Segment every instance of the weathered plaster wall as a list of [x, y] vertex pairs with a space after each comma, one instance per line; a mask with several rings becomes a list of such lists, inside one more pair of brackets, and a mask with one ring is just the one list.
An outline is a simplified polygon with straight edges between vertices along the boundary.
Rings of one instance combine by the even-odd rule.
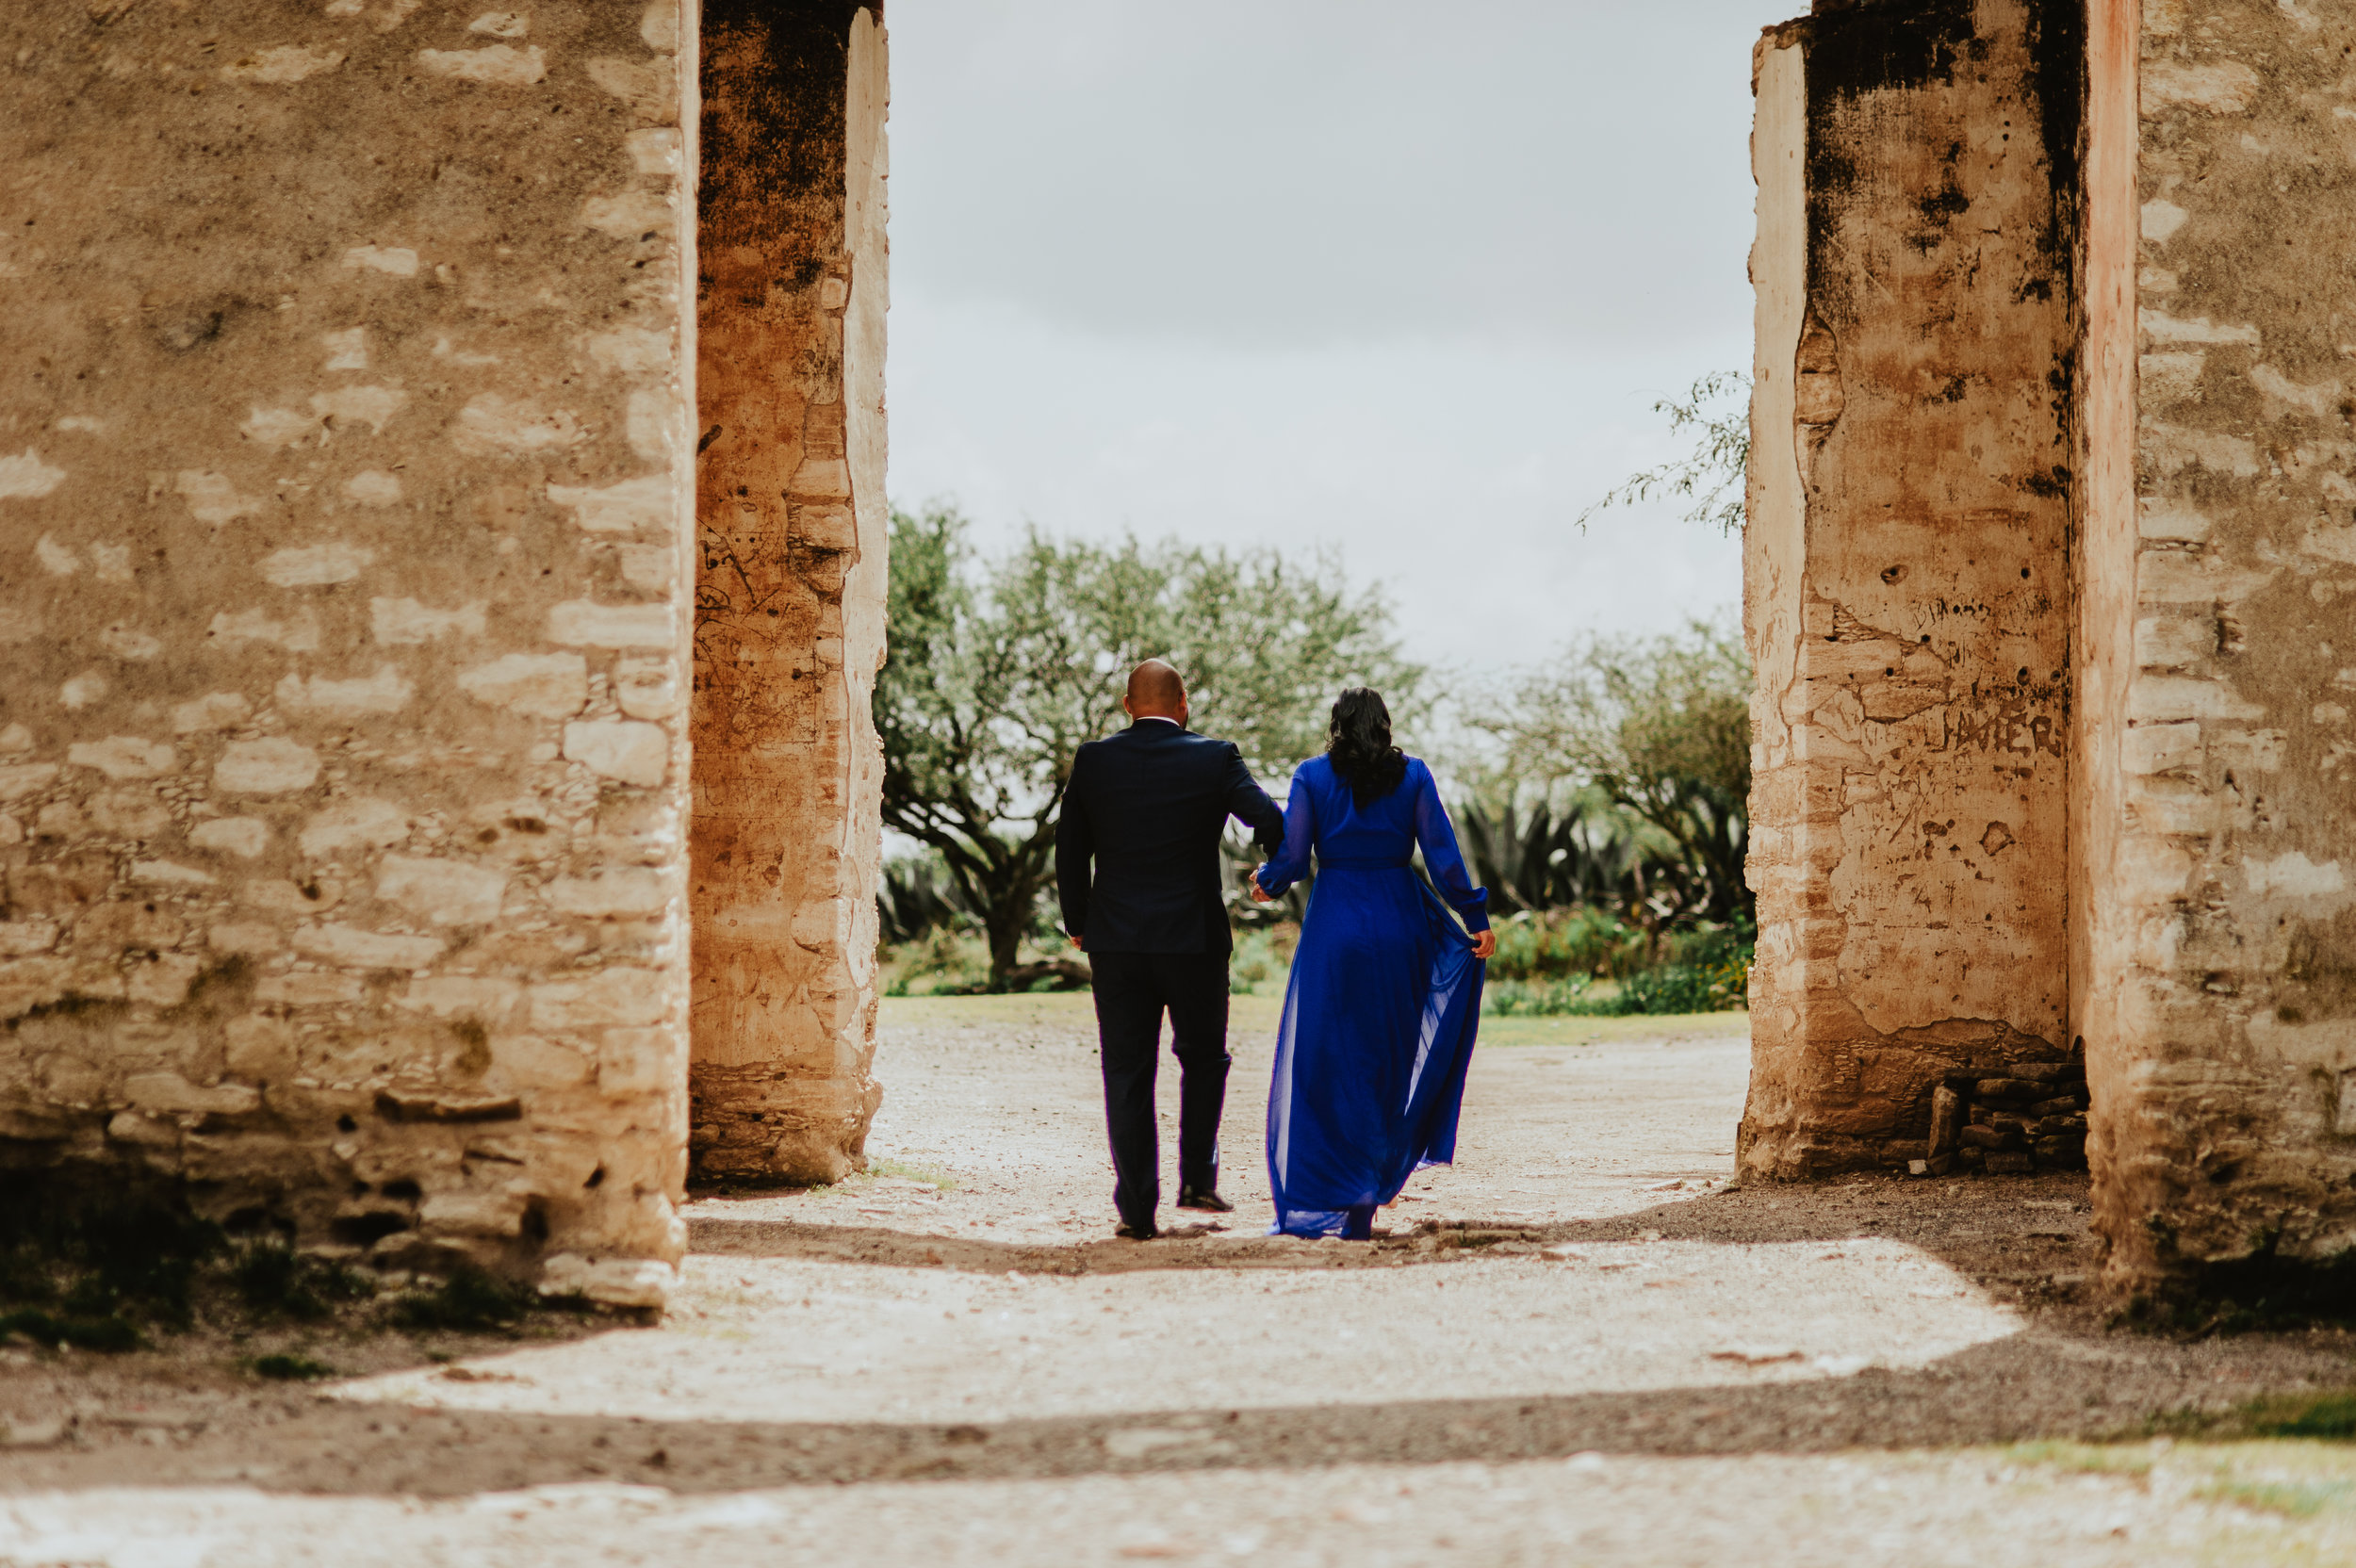
[[1932, 1091], [1944, 1072], [2060, 1055], [2066, 1048], [2069, 432], [2065, 416], [2077, 335], [2072, 297], [2081, 31], [2069, 0], [1937, 0], [1936, 4], [1830, 6], [1763, 39], [1759, 55], [1761, 354], [1755, 408], [1747, 626], [1758, 668], [1751, 879], [1759, 895], [1760, 938], [1753, 982], [1754, 1071], [1737, 1157], [1745, 1173], [1783, 1178], [1922, 1156]]
[[2126, 807], [2121, 761], [2128, 690], [2135, 671], [2135, 559], [2139, 546], [2135, 481], [2136, 413], [2137, 115], [2139, 0], [2096, 0], [2089, 8], [2084, 294], [2086, 321], [2079, 394], [2082, 472], [2080, 529], [2074, 542], [2073, 726], [2070, 847], [2070, 987], [2073, 1038], [2083, 1041], [2091, 1096], [2087, 1156], [2101, 1192], [2116, 1154], [2110, 1123], [2128, 1069], [2118, 1016], [2119, 993], [2109, 956], [2130, 947], [2137, 912], [2117, 899]]
[[694, 1152], [701, 1171], [831, 1182], [855, 1168], [881, 1092], [873, 1079], [880, 766], [870, 697], [883, 648], [886, 554], [882, 375], [887, 282], [884, 221], [886, 56], [876, 10], [834, 0], [712, 0], [703, 12], [704, 163], [700, 186], [698, 563], [695, 649]]
[[0, 14], [9, 107], [0, 123], [0, 638], [8, 644], [0, 690], [0, 1152], [11, 1167], [133, 1164], [183, 1177], [206, 1206], [392, 1264], [470, 1256], [622, 1302], [656, 1302], [681, 1246], [687, 967], [684, 906], [687, 458], [680, 7], [670, 0], [540, 0], [516, 11], [440, 0], [13, 0]]
[[2086, 1021], [2089, 1059], [2109, 1059], [2097, 1100], [2104, 1146], [2097, 1209], [2118, 1279], [2132, 1283], [2260, 1252], [2314, 1257], [2356, 1244], [2356, 451], [2349, 426], [2356, 384], [2356, 18], [2344, 8], [2269, 0], [2147, 0], [2141, 20], [2137, 187], [2141, 239], [2133, 669], [2122, 682], [2119, 839], [2092, 895], [2116, 915], [2092, 945]]

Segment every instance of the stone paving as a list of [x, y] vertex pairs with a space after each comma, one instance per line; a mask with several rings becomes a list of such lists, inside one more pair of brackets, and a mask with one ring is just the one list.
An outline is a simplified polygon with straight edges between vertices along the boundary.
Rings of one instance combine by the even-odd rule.
[[1458, 1166], [1420, 1175], [1370, 1246], [1269, 1239], [1257, 1134], [1273, 1006], [1239, 999], [1224, 1184], [1238, 1212], [1143, 1245], [1114, 1240], [1085, 997], [888, 1003], [873, 1173], [826, 1189], [702, 1196], [684, 1292], [664, 1324], [488, 1349], [444, 1365], [388, 1349], [338, 1362], [383, 1368], [316, 1392], [257, 1391], [213, 1367], [130, 1376], [16, 1359], [0, 1370], [0, 1418], [75, 1418], [72, 1441], [0, 1452], [0, 1565], [192, 1568], [306, 1563], [1090, 1564], [1149, 1560], [1284, 1564], [1798, 1563], [2113, 1564], [2342, 1560], [2356, 1547], [2356, 1466], [2331, 1446], [2168, 1444], [2141, 1435], [2153, 1415], [2356, 1382], [2347, 1342], [2325, 1335], [2188, 1344], [2105, 1329], [2080, 1176], [1726, 1189], [1747, 1053], [1742, 1020], [1491, 1021], [1473, 1071]]

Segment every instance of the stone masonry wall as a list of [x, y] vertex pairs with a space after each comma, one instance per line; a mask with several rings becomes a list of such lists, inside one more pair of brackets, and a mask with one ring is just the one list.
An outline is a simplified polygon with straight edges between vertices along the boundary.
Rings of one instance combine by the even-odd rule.
[[876, 882], [880, 859], [880, 756], [870, 703], [882, 654], [887, 532], [883, 433], [885, 48], [875, 9], [831, 0], [711, 0], [703, 15], [703, 168], [700, 186], [698, 564], [695, 645], [694, 1155], [703, 1173], [832, 1182], [855, 1168], [881, 1092], [870, 1075], [875, 1007]]
[[0, 13], [9, 110], [0, 121], [0, 1153], [11, 1168], [142, 1167], [182, 1178], [208, 1209], [392, 1266], [472, 1258], [619, 1302], [656, 1303], [680, 1249], [685, 1133], [686, 394], [680, 8], [672, 0], [540, 0], [516, 9], [440, 0], [12, 0]]
[[1761, 925], [1752, 991], [1754, 1070], [1737, 1155], [1743, 1173], [1784, 1178], [1924, 1158], [1934, 1093], [1946, 1076], [2062, 1057], [2067, 1048], [2068, 544], [2072, 470], [2068, 402], [2077, 335], [2072, 297], [2082, 28], [2070, 0], [1935, 0], [1931, 3], [1831, 5], [1762, 39], [1757, 60], [1760, 242], [1752, 261], [1759, 312], [1745, 620], [1756, 668], [1752, 874]]
[[2092, 541], [2108, 558], [2088, 564], [2134, 582], [2132, 662], [2109, 690], [2120, 776], [2116, 841], [2089, 870], [2091, 899], [2109, 915], [2089, 953], [2085, 1026], [2094, 1074], [2099, 1218], [2117, 1279], [2131, 1285], [2255, 1254], [2316, 1257], [2356, 1245], [2356, 17], [2345, 8], [2286, 0], [2148, 0], [2141, 9], [2135, 200], [2140, 212], [2135, 532], [2112, 528]]

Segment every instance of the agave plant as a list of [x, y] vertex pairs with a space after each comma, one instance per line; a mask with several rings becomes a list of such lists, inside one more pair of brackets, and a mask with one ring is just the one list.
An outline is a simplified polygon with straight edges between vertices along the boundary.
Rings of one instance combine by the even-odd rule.
[[889, 862], [884, 866], [877, 894], [880, 934], [884, 942], [894, 945], [920, 940], [937, 931], [972, 925], [974, 916], [962, 892], [937, 856], [927, 854]]

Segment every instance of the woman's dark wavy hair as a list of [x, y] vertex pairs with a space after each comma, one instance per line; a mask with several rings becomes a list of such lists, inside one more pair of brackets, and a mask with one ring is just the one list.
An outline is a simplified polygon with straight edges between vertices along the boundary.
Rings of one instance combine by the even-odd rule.
[[1381, 694], [1368, 688], [1345, 689], [1333, 705], [1330, 718], [1327, 755], [1337, 776], [1350, 788], [1356, 806], [1363, 809], [1392, 792], [1406, 776], [1406, 757], [1393, 743], [1390, 716]]

